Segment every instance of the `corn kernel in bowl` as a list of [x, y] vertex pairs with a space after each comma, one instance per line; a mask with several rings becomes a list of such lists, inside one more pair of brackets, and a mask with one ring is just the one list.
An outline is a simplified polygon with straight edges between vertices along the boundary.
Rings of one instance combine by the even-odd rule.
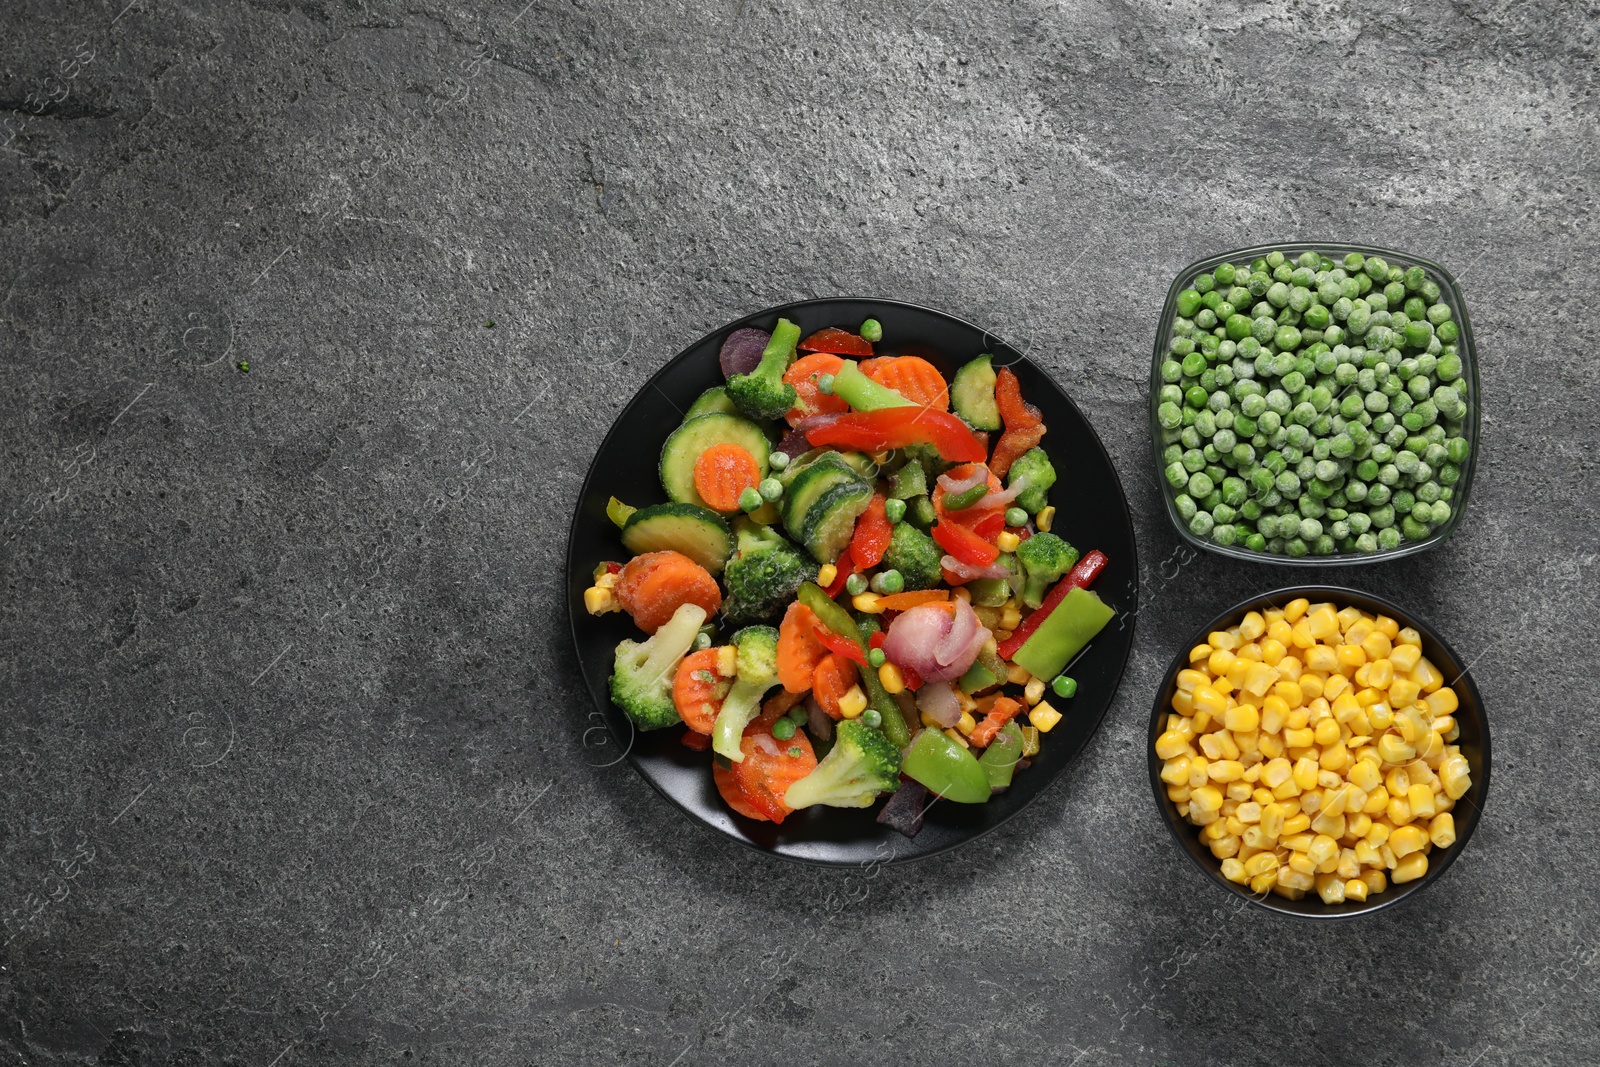
[[1251, 890], [1297, 900], [1313, 892], [1326, 904], [1363, 900], [1426, 875], [1432, 851], [1455, 843], [1454, 805], [1472, 785], [1469, 764], [1457, 745], [1459, 699], [1438, 668], [1423, 655], [1419, 632], [1388, 617], [1302, 598], [1265, 612], [1249, 611], [1233, 628], [1214, 632], [1188, 653], [1188, 666], [1177, 673], [1171, 710], [1155, 746], [1167, 795], [1219, 862], [1224, 878]]

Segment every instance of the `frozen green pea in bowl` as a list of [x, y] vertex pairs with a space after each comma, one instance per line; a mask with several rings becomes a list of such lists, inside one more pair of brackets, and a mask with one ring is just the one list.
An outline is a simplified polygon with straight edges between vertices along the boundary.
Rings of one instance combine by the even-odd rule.
[[1240, 558], [1299, 565], [1354, 564], [1423, 552], [1450, 537], [1465, 511], [1479, 448], [1479, 383], [1471, 328], [1459, 285], [1443, 266], [1410, 254], [1381, 248], [1324, 242], [1282, 244], [1237, 250], [1192, 263], [1172, 282], [1158, 328], [1151, 373], [1150, 410], [1155, 470], [1169, 516], [1183, 538], [1205, 549]]

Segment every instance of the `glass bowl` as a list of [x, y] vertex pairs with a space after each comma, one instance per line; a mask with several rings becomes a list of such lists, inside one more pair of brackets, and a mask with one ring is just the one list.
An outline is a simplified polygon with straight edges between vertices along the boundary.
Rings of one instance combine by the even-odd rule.
[[[1182, 539], [1202, 549], [1235, 558], [1292, 566], [1334, 566], [1360, 564], [1399, 558], [1431, 549], [1446, 540], [1459, 524], [1466, 508], [1478, 456], [1481, 396], [1474, 341], [1463, 297], [1454, 276], [1435, 262], [1403, 252], [1373, 246], [1332, 242], [1286, 242], [1230, 251], [1193, 262], [1179, 273], [1168, 290], [1156, 335], [1151, 366], [1149, 406], [1153, 463], [1168, 517]], [[1396, 548], [1372, 552], [1350, 551], [1298, 556], [1249, 549], [1242, 544], [1223, 545], [1209, 536], [1196, 535], [1178, 512], [1177, 493], [1166, 480], [1162, 431], [1156, 416], [1162, 384], [1161, 366], [1167, 359], [1175, 319], [1177, 295], [1200, 273], [1209, 273], [1223, 263], [1246, 264], [1277, 250], [1290, 259], [1307, 250], [1319, 252], [1338, 263], [1350, 252], [1382, 257], [1390, 266], [1420, 266], [1440, 285], [1440, 299], [1449, 306], [1460, 333], [1456, 342], [1463, 369], [1459, 382], [1466, 385], [1466, 411], [1461, 432], [1470, 449], [1453, 489], [1451, 517], [1419, 541], [1404, 541]]]
[[[1355, 589], [1326, 585], [1303, 585], [1279, 589], [1249, 598], [1220, 613], [1181, 644], [1167, 668], [1153, 706], [1146, 739], [1148, 771], [1154, 799], [1175, 843], [1189, 856], [1210, 881], [1228, 893], [1270, 911], [1305, 919], [1332, 920], [1366, 915], [1408, 899], [1440, 880], [1466, 847], [1482, 816], [1489, 792], [1491, 760], [1489, 725], [1483, 699], [1464, 660], [1426, 620], [1390, 601]], [[1155, 753], [1155, 741], [1165, 729], [1180, 670], [1188, 666], [1190, 648], [1206, 641], [1209, 633], [1236, 625], [1248, 612], [1279, 608], [1302, 596], [1314, 604], [1324, 602], [1355, 607], [1374, 615], [1386, 615], [1418, 631], [1424, 655], [1440, 670], [1460, 702], [1454, 714], [1461, 731], [1456, 743], [1468, 763], [1472, 783], [1453, 808], [1456, 840], [1446, 848], [1432, 850], [1428, 872], [1415, 881], [1395, 884], [1363, 901], [1326, 904], [1313, 892], [1295, 901], [1270, 892], [1256, 893], [1223, 877], [1221, 865], [1201, 839], [1199, 829], [1179, 814], [1160, 775], [1164, 761]]]

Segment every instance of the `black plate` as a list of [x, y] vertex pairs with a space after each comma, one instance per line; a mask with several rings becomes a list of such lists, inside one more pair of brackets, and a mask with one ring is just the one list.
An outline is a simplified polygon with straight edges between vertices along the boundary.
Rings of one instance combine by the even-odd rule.
[[[1200, 629], [1175, 653], [1153, 707], [1147, 739], [1148, 769], [1155, 800], [1175, 840], [1213, 883], [1268, 910], [1310, 919], [1339, 919], [1369, 914], [1412, 897], [1440, 879], [1461, 853], [1478, 825], [1488, 796], [1491, 760], [1489, 725], [1480, 693], [1461, 656], [1426, 622], [1415, 613], [1378, 596], [1345, 587], [1300, 584], [1249, 598], [1221, 613]], [[1255, 894], [1221, 876], [1220, 863], [1200, 841], [1198, 828], [1179, 815], [1159, 777], [1163, 761], [1155, 753], [1155, 741], [1164, 727], [1179, 670], [1188, 665], [1188, 650], [1205, 640], [1209, 633], [1232, 626], [1248, 612], [1280, 607], [1301, 596], [1313, 603], [1328, 602], [1388, 616], [1419, 631], [1424, 656], [1436, 665], [1457, 694], [1459, 706], [1455, 714], [1461, 733], [1456, 743], [1468, 762], [1472, 783], [1453, 810], [1457, 839], [1450, 847], [1430, 853], [1430, 869], [1418, 880], [1395, 886], [1364, 901], [1325, 905], [1313, 891], [1295, 902], [1271, 893]]]
[[[764, 310], [731, 323], [689, 346], [645, 384], [616, 420], [591, 465], [571, 527], [568, 551], [569, 615], [582, 674], [615, 742], [646, 780], [692, 818], [745, 845], [798, 860], [835, 865], [906, 860], [947, 850], [997, 827], [1042, 793], [1088, 742], [1110, 706], [1130, 652], [1137, 609], [1136, 550], [1128, 505], [1109, 455], [1081, 412], [1044, 372], [1012, 348], [976, 326], [935, 311], [895, 301], [870, 299], [821, 299]], [[617, 642], [642, 636], [625, 615], [588, 616], [582, 599], [599, 562], [627, 558], [604, 507], [611, 495], [637, 507], [665, 499], [657, 474], [660, 446], [698, 394], [722, 381], [716, 358], [723, 338], [733, 329], [751, 325], [770, 330], [780, 315], [799, 323], [803, 336], [828, 325], [852, 329], [871, 316], [885, 328], [879, 354], [916, 354], [928, 359], [949, 377], [961, 363], [985, 351], [1018, 374], [1025, 397], [1041, 409], [1049, 431], [1043, 443], [1062, 476], [1050, 497], [1059, 509], [1053, 530], [1084, 551], [1098, 547], [1111, 561], [1094, 588], [1120, 614], [1070, 668], [1081, 688], [1073, 701], [1055, 701], [1064, 716], [1029, 769], [1018, 773], [1011, 789], [983, 805], [934, 804], [918, 837], [910, 839], [874, 821], [881, 804], [865, 810], [821, 808], [794, 813], [780, 825], [746, 819], [727, 808], [713, 785], [710, 753], [690, 750], [680, 742], [683, 726], [641, 734], [609, 700], [608, 681]]]

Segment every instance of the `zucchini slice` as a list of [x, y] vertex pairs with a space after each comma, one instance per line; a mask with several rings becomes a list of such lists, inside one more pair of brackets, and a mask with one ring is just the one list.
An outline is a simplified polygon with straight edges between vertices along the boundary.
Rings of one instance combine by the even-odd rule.
[[975, 429], [995, 432], [1003, 427], [995, 398], [996, 374], [991, 365], [991, 354], [983, 354], [962, 366], [956, 373], [950, 389], [952, 405], [956, 413]]
[[715, 574], [721, 572], [733, 549], [733, 540], [729, 527], [718, 514], [702, 506], [679, 501], [640, 508], [628, 518], [621, 532], [622, 543], [632, 554], [669, 550], [678, 551]]
[[694, 484], [694, 463], [704, 451], [717, 444], [727, 442], [742, 447], [756, 459], [762, 479], [768, 475], [770, 444], [766, 435], [757, 424], [740, 416], [718, 412], [711, 412], [688, 419], [667, 438], [662, 450], [660, 462], [660, 477], [667, 495], [672, 501], [706, 507], [706, 503], [696, 490]]

